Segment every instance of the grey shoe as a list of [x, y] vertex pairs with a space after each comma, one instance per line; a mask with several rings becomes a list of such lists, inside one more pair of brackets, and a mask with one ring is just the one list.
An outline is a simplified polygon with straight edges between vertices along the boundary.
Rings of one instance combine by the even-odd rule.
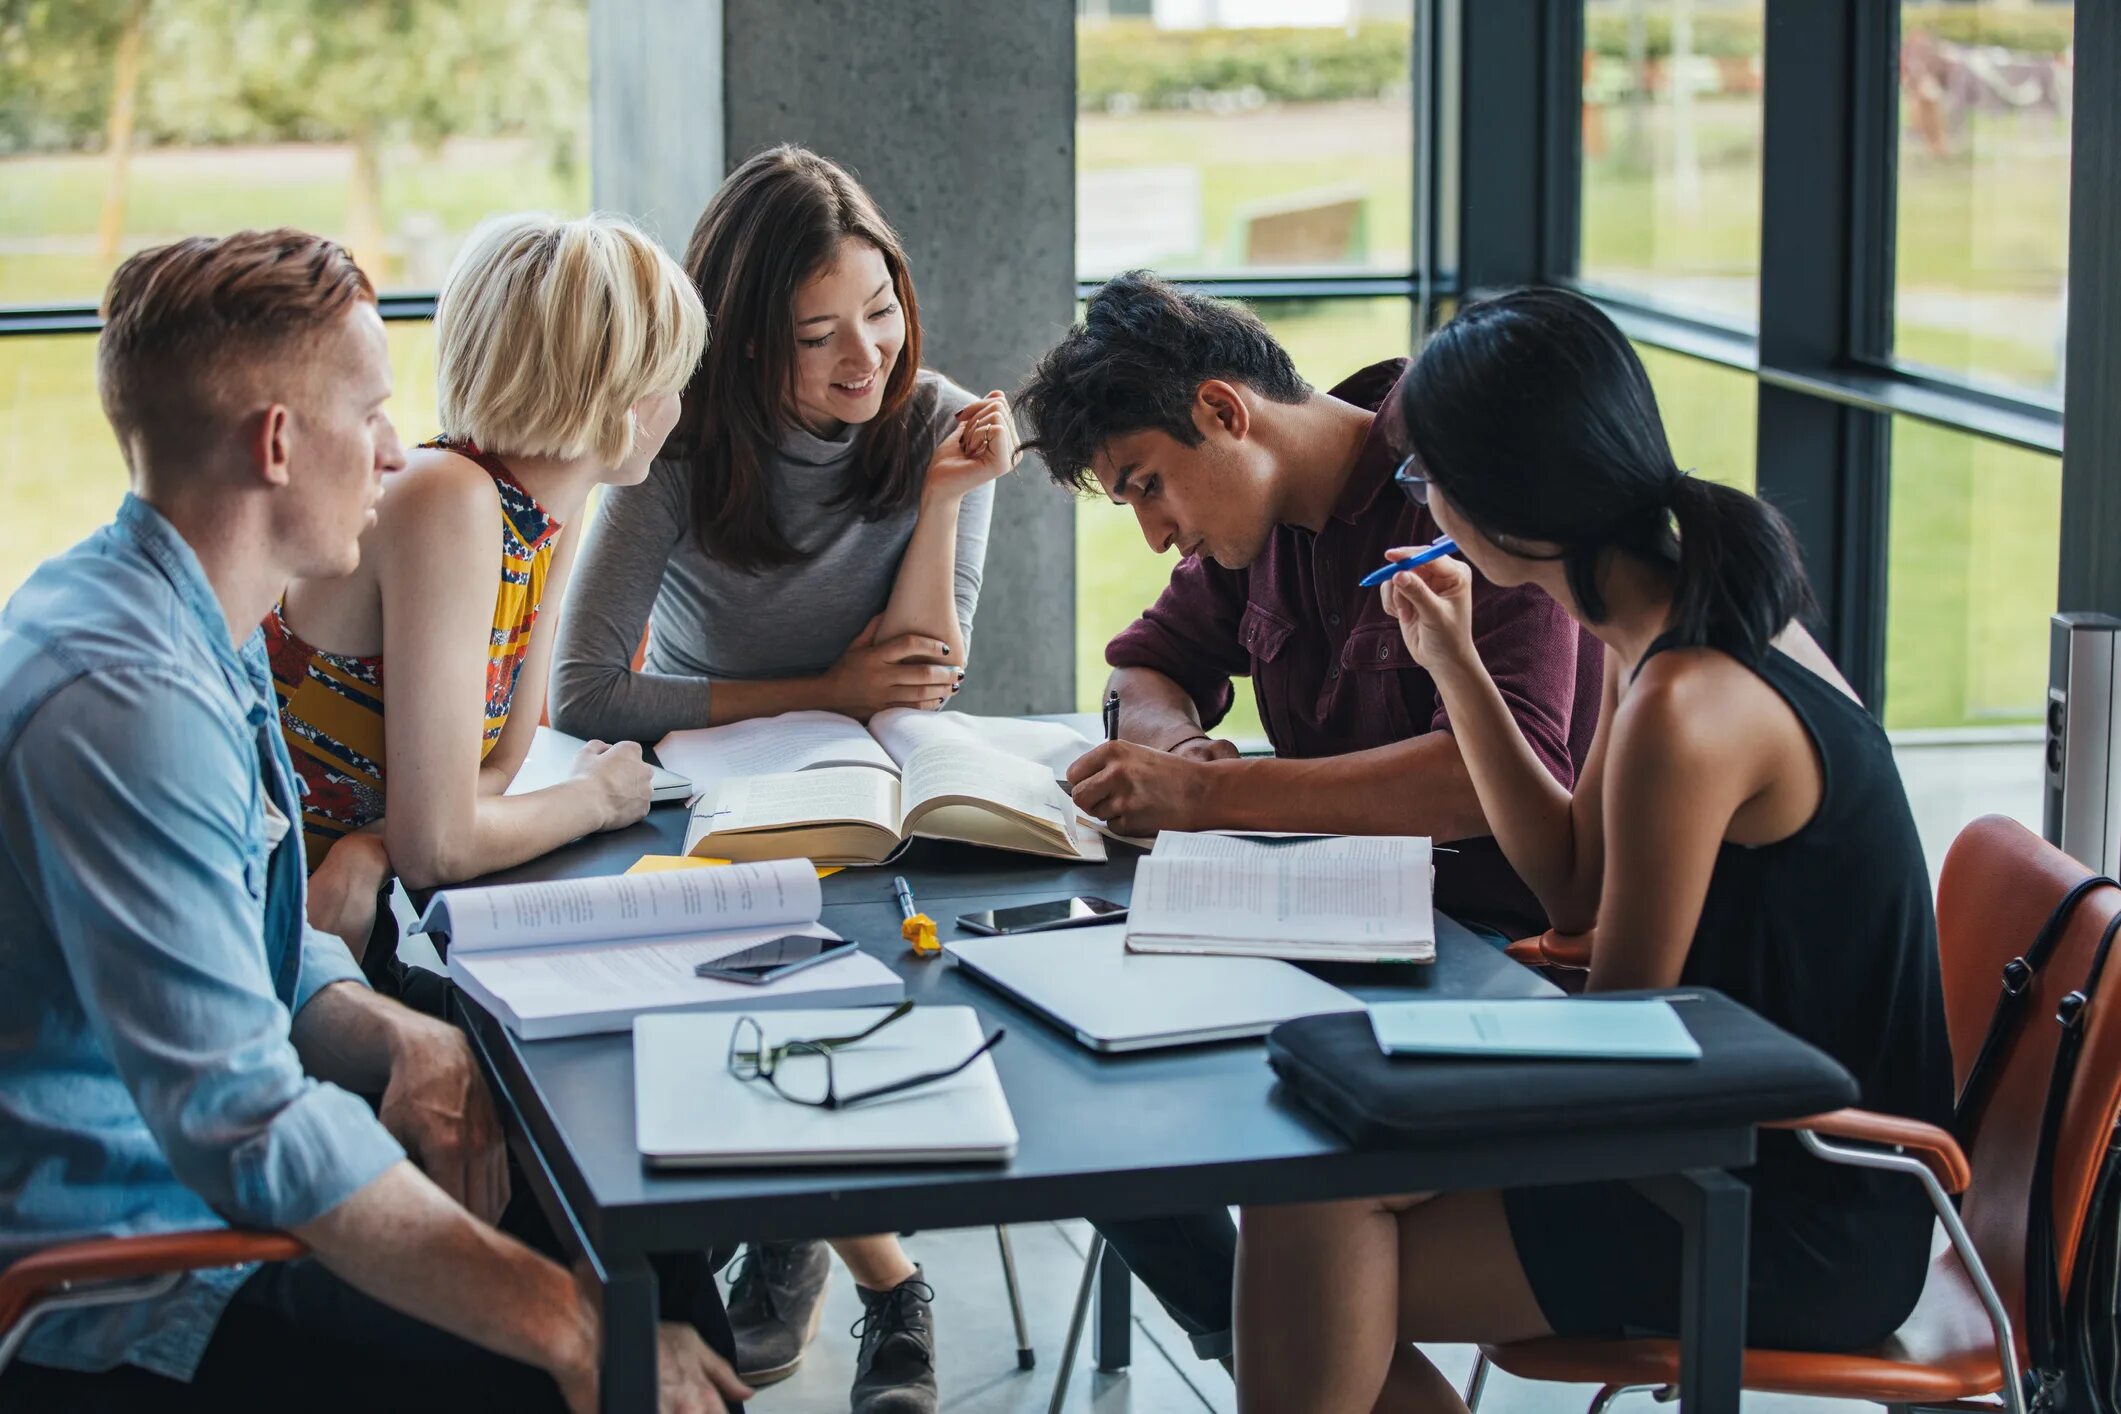
[[851, 1394], [852, 1414], [935, 1414], [939, 1404], [934, 1362], [932, 1288], [917, 1274], [889, 1291], [880, 1292], [857, 1286], [866, 1312], [849, 1331], [861, 1341]]
[[817, 1332], [823, 1309], [823, 1297], [831, 1269], [830, 1249], [821, 1241], [776, 1244], [749, 1244], [739, 1259], [731, 1287], [727, 1311], [735, 1337], [737, 1374], [755, 1388], [786, 1380], [799, 1366], [805, 1348]]

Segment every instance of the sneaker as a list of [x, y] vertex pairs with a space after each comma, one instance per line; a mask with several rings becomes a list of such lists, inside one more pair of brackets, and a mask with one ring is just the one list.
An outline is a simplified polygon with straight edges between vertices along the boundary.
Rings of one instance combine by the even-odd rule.
[[737, 1373], [754, 1388], [777, 1383], [793, 1374], [819, 1325], [823, 1309], [823, 1295], [832, 1268], [828, 1245], [821, 1241], [747, 1245], [734, 1272], [727, 1309], [735, 1339]]
[[932, 1289], [915, 1270], [917, 1275], [882, 1293], [857, 1286], [866, 1312], [849, 1331], [861, 1341], [851, 1394], [852, 1414], [936, 1414], [938, 1397], [934, 1363]]

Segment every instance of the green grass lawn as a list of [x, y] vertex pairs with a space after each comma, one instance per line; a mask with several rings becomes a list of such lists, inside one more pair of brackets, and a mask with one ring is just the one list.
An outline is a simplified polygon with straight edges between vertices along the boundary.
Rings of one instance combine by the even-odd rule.
[[[2045, 684], [2044, 619], [2053, 606], [2060, 481], [2056, 460], [1905, 422], [1894, 430], [1887, 720], [1895, 726], [1946, 726], [2035, 720]], [[1254, 201], [1355, 184], [1369, 193], [1364, 227], [1374, 261], [1405, 262], [1410, 188], [1402, 104], [1359, 104], [1235, 117], [1162, 113], [1082, 120], [1078, 143], [1083, 170], [1185, 162], [1200, 167], [1202, 248], [1172, 255], [1169, 269], [1226, 262], [1235, 255], [1236, 213]], [[91, 340], [58, 337], [0, 339], [0, 596], [11, 592], [33, 565], [108, 519], [125, 478], [93, 393]], [[2032, 134], [2001, 128], [1964, 162], [1907, 161], [1900, 210], [1902, 287], [1950, 286], [2037, 297], [2060, 279], [2065, 168]], [[1757, 212], [1757, 159], [1744, 151], [1745, 113], [1734, 109], [1705, 114], [1703, 200], [1688, 217], [1650, 174], [1613, 162], [1595, 168], [1585, 195], [1586, 267], [1747, 276]], [[247, 153], [147, 154], [136, 164], [130, 228], [145, 235], [288, 221], [334, 231], [344, 222], [344, 153], [338, 150], [264, 149]], [[93, 232], [106, 169], [93, 157], [0, 159], [0, 304], [93, 298], [105, 276], [81, 245]], [[580, 167], [565, 175], [519, 144], [395, 152], [384, 185], [385, 231], [399, 232], [416, 212], [457, 233], [489, 212], [528, 206], [580, 210], [588, 199]], [[1172, 562], [1150, 556], [1128, 511], [1088, 501], [1078, 511], [1078, 679], [1080, 703], [1093, 706], [1104, 678], [1102, 648], [1161, 588]], [[1750, 378], [1671, 354], [1644, 351], [1680, 464], [1743, 487], [1753, 484], [1755, 401]], [[1407, 304], [1390, 298], [1267, 308], [1303, 373], [1321, 386], [1409, 346]], [[2037, 384], [2053, 375], [2053, 350], [2040, 341], [1902, 323], [1902, 354], [1935, 365]], [[412, 438], [432, 431], [432, 336], [423, 326], [392, 326], [400, 430]], [[1258, 732], [1250, 694], [1242, 689], [1228, 731]]]

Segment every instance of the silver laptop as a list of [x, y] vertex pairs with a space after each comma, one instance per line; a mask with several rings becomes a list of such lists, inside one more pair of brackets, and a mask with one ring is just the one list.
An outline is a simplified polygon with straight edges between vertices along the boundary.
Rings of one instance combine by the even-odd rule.
[[1124, 926], [1113, 925], [1033, 934], [953, 940], [944, 947], [970, 974], [1028, 1007], [1093, 1051], [1113, 1053], [1258, 1037], [1284, 1021], [1307, 1015], [1364, 1010], [1360, 1000], [1284, 962], [1272, 959], [1132, 954], [1124, 949]]

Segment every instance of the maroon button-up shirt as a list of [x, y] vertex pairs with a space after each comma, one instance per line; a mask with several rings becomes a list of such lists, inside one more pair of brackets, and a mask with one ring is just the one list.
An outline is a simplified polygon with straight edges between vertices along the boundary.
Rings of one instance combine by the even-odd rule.
[[[1382, 416], [1377, 418], [1330, 518], [1320, 532], [1280, 524], [1255, 564], [1235, 571], [1191, 556], [1181, 561], [1155, 604], [1108, 645], [1111, 666], [1153, 668], [1182, 685], [1211, 729], [1233, 702], [1232, 677], [1249, 676], [1270, 741], [1279, 757], [1313, 758], [1384, 746], [1451, 726], [1433, 679], [1412, 659], [1377, 590], [1357, 587], [1360, 577], [1382, 564], [1387, 548], [1429, 543], [1441, 533], [1430, 514], [1401, 495], [1390, 479], [1400, 458]], [[1473, 629], [1476, 649], [1533, 750], [1561, 784], [1572, 786], [1589, 748], [1602, 698], [1602, 647], [1537, 587], [1498, 588], [1475, 574]], [[1462, 842], [1436, 865], [1438, 905], [1460, 917], [1524, 936], [1546, 926], [1538, 905], [1489, 839]], [[1384, 404], [1407, 364], [1395, 358], [1363, 369], [1330, 391], [1334, 397], [1374, 411]]]

